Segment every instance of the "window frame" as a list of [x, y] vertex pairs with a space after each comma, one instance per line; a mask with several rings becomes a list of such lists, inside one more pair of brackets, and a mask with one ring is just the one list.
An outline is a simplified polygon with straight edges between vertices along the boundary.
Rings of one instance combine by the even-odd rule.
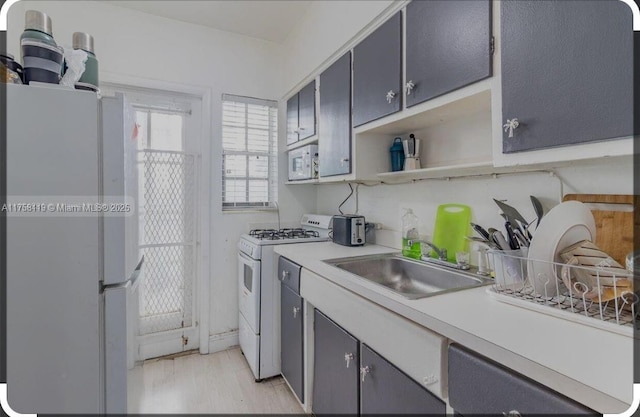
[[[278, 141], [278, 101], [226, 94], [222, 94], [221, 144], [222, 148], [221, 163], [221, 186], [222, 212], [228, 212], [253, 210], [264, 211], [277, 209], [278, 167], [277, 153]], [[238, 128], [225, 121], [224, 111], [227, 101], [244, 105], [244, 122], [240, 128], [244, 130], [244, 151], [225, 149], [225, 138], [224, 133], [225, 127]], [[249, 133], [250, 129], [249, 110], [249, 105], [259, 105], [267, 108], [268, 119], [267, 138], [267, 151], [249, 151]], [[241, 181], [245, 183], [245, 197], [243, 202], [225, 202], [226, 186], [226, 181]], [[245, 175], [242, 176], [227, 174], [227, 156], [245, 156]], [[250, 201], [250, 181], [267, 181], [267, 201]], [[267, 158], [267, 177], [250, 176], [250, 162], [252, 157]]]

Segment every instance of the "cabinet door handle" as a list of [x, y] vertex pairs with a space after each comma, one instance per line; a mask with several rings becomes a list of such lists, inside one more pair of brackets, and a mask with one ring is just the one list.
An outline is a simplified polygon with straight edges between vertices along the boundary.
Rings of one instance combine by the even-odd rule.
[[513, 137], [513, 131], [519, 127], [520, 123], [518, 119], [514, 118], [515, 119], [507, 119], [505, 124], [503, 125], [504, 131], [509, 133], [508, 137], [511, 138]]
[[371, 368], [369, 366], [365, 366], [360, 368], [361, 380], [363, 383], [365, 380], [366, 375], [370, 373], [371, 372]]
[[395, 98], [396, 94], [394, 91], [390, 90], [391, 91], [388, 91], [386, 95], [386, 99], [389, 104], [391, 104], [392, 100]]
[[349, 162], [349, 158], [342, 158], [340, 161], [343, 163]]
[[288, 272], [290, 271], [283, 270], [282, 272], [280, 281], [285, 281], [288, 277], [290, 273]]
[[354, 359], [354, 357], [353, 353], [345, 353], [344, 357], [346, 364], [346, 368], [349, 368], [350, 362], [350, 361]]
[[407, 82], [405, 86], [406, 90], [406, 93], [408, 97], [411, 93], [411, 92], [415, 87], [415, 83], [411, 80]]
[[293, 307], [293, 317], [294, 319], [297, 318], [298, 313], [300, 312], [300, 308], [296, 307]]
[[518, 412], [520, 411], [514, 410], [510, 410], [512, 411], [502, 413], [504, 417], [522, 417], [522, 415]]

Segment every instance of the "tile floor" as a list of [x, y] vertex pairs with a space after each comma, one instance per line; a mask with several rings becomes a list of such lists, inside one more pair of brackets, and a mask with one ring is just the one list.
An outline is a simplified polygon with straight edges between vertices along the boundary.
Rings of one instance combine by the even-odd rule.
[[293, 414], [303, 414], [302, 409], [282, 378], [276, 377], [257, 383], [239, 347], [203, 356], [198, 353], [148, 360], [132, 369], [129, 398], [129, 413], [170, 413], [174, 414], [197, 413], [215, 414], [220, 413]]

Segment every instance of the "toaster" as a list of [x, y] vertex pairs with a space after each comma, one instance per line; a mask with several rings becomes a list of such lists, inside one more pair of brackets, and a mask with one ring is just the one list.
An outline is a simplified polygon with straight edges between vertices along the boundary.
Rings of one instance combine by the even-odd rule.
[[332, 238], [334, 243], [346, 246], [361, 246], [365, 244], [365, 217], [357, 215], [334, 215], [333, 219]]

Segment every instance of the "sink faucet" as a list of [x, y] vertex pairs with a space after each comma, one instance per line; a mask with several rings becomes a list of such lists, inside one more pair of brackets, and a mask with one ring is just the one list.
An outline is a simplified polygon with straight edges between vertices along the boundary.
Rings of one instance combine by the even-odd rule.
[[447, 251], [445, 247], [441, 249], [431, 242], [423, 240], [408, 240], [407, 243], [408, 246], [412, 246], [414, 243], [418, 243], [425, 244], [435, 251], [437, 255], [439, 260], [443, 261], [447, 261]]

